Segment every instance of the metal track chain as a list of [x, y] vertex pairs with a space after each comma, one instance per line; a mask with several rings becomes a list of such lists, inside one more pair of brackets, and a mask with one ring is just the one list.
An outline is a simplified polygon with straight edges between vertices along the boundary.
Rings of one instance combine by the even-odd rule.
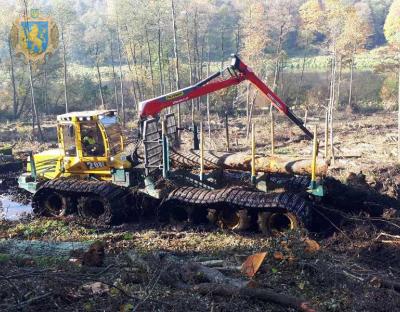
[[310, 208], [307, 202], [301, 197], [293, 193], [286, 192], [280, 193], [267, 193], [254, 191], [236, 187], [232, 187], [218, 190], [208, 190], [191, 187], [181, 187], [171, 192], [165, 202], [167, 204], [171, 202], [175, 202], [179, 204], [192, 204], [206, 207], [209, 206], [218, 207], [227, 205], [233, 209], [248, 209], [249, 211], [266, 212], [280, 211], [285, 212], [290, 212], [294, 214], [305, 224], [310, 214]]
[[32, 207], [34, 212], [37, 213], [42, 208], [39, 207], [41, 200], [51, 192], [56, 192], [72, 199], [73, 198], [77, 200], [79, 197], [88, 196], [97, 196], [105, 202], [108, 209], [109, 209], [108, 214], [95, 220], [97, 224], [108, 224], [117, 222], [126, 217], [126, 206], [124, 202], [124, 199], [127, 194], [127, 189], [118, 186], [108, 182], [73, 179], [69, 178], [61, 178], [48, 181], [43, 184], [35, 194], [32, 201]]

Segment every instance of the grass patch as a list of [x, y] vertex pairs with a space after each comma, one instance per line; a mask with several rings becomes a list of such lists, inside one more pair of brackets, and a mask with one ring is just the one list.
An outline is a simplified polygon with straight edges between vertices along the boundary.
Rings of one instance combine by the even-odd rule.
[[6, 254], [0, 253], [0, 264], [5, 264], [7, 262], [11, 259], [10, 255]]

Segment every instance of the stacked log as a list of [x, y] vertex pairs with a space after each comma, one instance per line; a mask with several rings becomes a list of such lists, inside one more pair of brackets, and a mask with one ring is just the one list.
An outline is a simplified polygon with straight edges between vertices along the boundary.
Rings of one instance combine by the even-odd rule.
[[[256, 155], [255, 164], [257, 172], [280, 174], [292, 174], [305, 175], [311, 173], [311, 158], [296, 158], [285, 155]], [[205, 152], [205, 169], [212, 170], [220, 168], [223, 169], [245, 171], [251, 171], [251, 155], [242, 152], [236, 153]], [[171, 153], [171, 160], [174, 167], [190, 169], [198, 168], [200, 165], [200, 157], [198, 151], [183, 151], [173, 150]], [[317, 158], [317, 175], [322, 176], [326, 175], [328, 168], [328, 163], [321, 158]]]

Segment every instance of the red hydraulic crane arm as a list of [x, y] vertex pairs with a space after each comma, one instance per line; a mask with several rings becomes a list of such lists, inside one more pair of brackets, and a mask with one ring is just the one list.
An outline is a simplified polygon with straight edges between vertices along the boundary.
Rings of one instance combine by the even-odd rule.
[[192, 86], [152, 99], [144, 101], [139, 104], [140, 113], [140, 117], [143, 118], [156, 115], [164, 109], [195, 98], [232, 86], [237, 85], [246, 79], [255, 85], [271, 102], [280, 112], [284, 114], [304, 132], [309, 139], [313, 139], [313, 134], [305, 127], [301, 119], [294, 115], [287, 105], [261, 80], [256, 76], [252, 70], [235, 55], [233, 55], [231, 65], [226, 69], [231, 75], [230, 77], [222, 80], [214, 81], [217, 77], [222, 76], [222, 72], [218, 72]]

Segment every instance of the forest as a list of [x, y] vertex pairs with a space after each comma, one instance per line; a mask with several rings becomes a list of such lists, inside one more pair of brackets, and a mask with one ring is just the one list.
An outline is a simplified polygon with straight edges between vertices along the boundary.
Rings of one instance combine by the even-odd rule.
[[329, 312], [400, 311], [400, 0], [0, 0], [0, 311], [194, 311], [205, 312], [278, 311]]
[[[36, 1], [28, 5], [40, 8], [41, 14], [52, 16], [60, 29], [60, 48], [33, 72], [34, 97], [39, 116], [81, 108], [92, 109], [100, 107], [135, 111], [139, 102], [192, 84], [229, 65], [230, 55], [234, 53], [239, 55], [291, 105], [318, 108], [328, 104], [325, 93], [334, 84], [335, 110], [350, 106], [354, 109], [371, 110], [392, 110], [396, 107], [397, 69], [396, 53], [391, 44], [397, 40], [391, 35], [391, 27], [396, 27], [397, 10], [395, 5], [389, 15], [391, 0], [349, 1], [326, 1], [324, 12], [320, 12], [317, 1], [113, 1]], [[19, 2], [2, 1], [1, 10], [1, 104], [0, 108], [2, 119], [28, 118], [32, 111], [29, 79], [23, 58], [14, 56], [9, 41], [11, 25], [25, 7]], [[239, 91], [227, 91], [223, 94], [211, 96], [211, 110], [215, 112], [229, 111], [232, 115], [246, 108], [246, 101], [238, 95], [247, 92], [245, 87]], [[373, 83], [366, 88], [359, 79], [364, 73]]]

